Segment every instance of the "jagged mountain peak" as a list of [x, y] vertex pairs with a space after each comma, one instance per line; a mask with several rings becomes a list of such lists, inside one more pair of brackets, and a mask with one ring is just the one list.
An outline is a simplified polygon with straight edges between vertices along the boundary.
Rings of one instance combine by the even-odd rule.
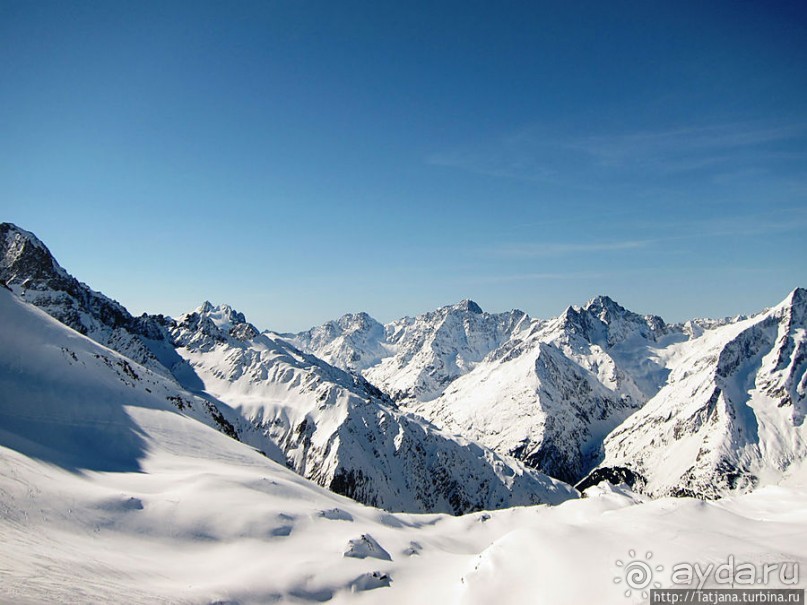
[[193, 311], [200, 314], [207, 313], [211, 311], [215, 308], [213, 304], [210, 301], [206, 300]]
[[0, 256], [0, 267], [6, 274], [5, 280], [11, 285], [17, 282], [21, 283], [28, 280], [65, 279], [69, 276], [66, 271], [58, 264], [46, 245], [33, 234], [11, 223], [0, 223], [0, 240], [2, 244], [2, 256]]
[[247, 323], [245, 315], [227, 304], [214, 305], [208, 301], [204, 301], [204, 303], [195, 309], [193, 313], [210, 318], [218, 327], [228, 329], [234, 325]]
[[380, 327], [383, 329], [383, 325], [366, 312], [362, 312], [355, 313], [347, 313], [343, 315], [334, 322], [328, 323], [334, 323], [344, 332], [368, 331]]
[[477, 303], [470, 299], [463, 299], [458, 303], [449, 307], [450, 309], [465, 312], [477, 314], [483, 314], [483, 310]]
[[192, 311], [181, 316], [177, 319], [172, 331], [175, 341], [183, 346], [187, 346], [191, 341], [199, 343], [206, 341], [208, 346], [212, 346], [216, 342], [225, 342], [231, 338], [240, 341], [249, 341], [261, 334], [256, 327], [247, 321], [245, 315], [237, 311], [227, 304], [214, 305], [208, 301], [204, 301], [201, 305]]
[[671, 371], [663, 386], [638, 413], [628, 419], [605, 440], [603, 469], [624, 466], [641, 475], [640, 490], [655, 496], [682, 495], [716, 498], [735, 491], [747, 491], [758, 485], [778, 480], [791, 466], [800, 464], [807, 454], [804, 419], [807, 414], [807, 341], [805, 337], [807, 314], [807, 291], [797, 287], [776, 307], [740, 321], [731, 321], [712, 327], [682, 345], [670, 360]]
[[640, 315], [627, 309], [608, 296], [600, 295], [591, 299], [583, 306], [570, 306], [558, 317], [562, 329], [572, 334], [576, 334], [593, 344], [608, 348], [636, 337], [653, 342], [667, 332], [668, 328], [662, 318], [654, 315]]
[[622, 316], [631, 312], [607, 295], [597, 295], [589, 300], [582, 308], [599, 316]]
[[804, 323], [807, 316], [807, 289], [798, 287], [791, 291], [788, 295], [776, 309], [789, 310], [795, 321], [799, 323]]
[[0, 236], [18, 238], [24, 240], [34, 246], [41, 249], [47, 250], [46, 245], [32, 233], [21, 228], [13, 223], [5, 222], [0, 223]]
[[133, 317], [123, 305], [82, 283], [62, 268], [45, 245], [33, 234], [10, 223], [1, 223], [0, 228], [0, 279], [6, 283], [9, 289], [26, 301], [40, 308], [57, 320], [161, 374], [169, 375], [169, 368], [179, 359], [168, 341], [168, 336], [159, 320], [147, 316]]

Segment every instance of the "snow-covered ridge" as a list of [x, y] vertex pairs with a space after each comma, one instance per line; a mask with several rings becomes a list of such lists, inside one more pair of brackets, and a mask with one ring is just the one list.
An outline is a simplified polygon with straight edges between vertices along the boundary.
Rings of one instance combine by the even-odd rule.
[[23, 299], [39, 307], [63, 323], [78, 331], [163, 375], [171, 375], [167, 368], [182, 360], [177, 357], [167, 335], [157, 319], [146, 316], [134, 317], [120, 304], [77, 280], [61, 267], [44, 244], [36, 236], [9, 223], [0, 223], [0, 280]]
[[402, 413], [381, 391], [359, 376], [340, 370], [266, 333], [258, 335], [242, 315], [230, 309], [206, 304], [174, 321], [169, 330], [179, 350], [208, 392], [233, 406], [285, 453], [287, 465], [306, 477], [337, 492], [391, 510], [460, 512], [542, 502], [557, 502], [575, 495], [569, 487], [464, 439], [445, 435], [424, 421]]
[[[581, 306], [570, 306], [557, 318], [541, 321], [523, 315], [497, 338], [488, 338], [475, 357], [465, 354], [467, 342], [496, 332], [472, 321], [482, 313], [476, 304], [465, 302], [414, 318], [405, 318], [387, 325], [381, 346], [390, 353], [361, 372], [398, 400], [400, 405], [424, 417], [445, 430], [471, 438], [553, 476], [576, 483], [605, 457], [603, 446], [610, 433], [626, 422], [615, 434], [633, 444], [636, 430], [646, 431], [649, 440], [664, 441], [657, 433], [671, 428], [661, 417], [646, 425], [641, 408], [661, 396], [664, 419], [672, 408], [688, 404], [692, 396], [682, 391], [668, 397], [669, 384], [677, 380], [676, 370], [690, 372], [707, 362], [691, 360], [716, 334], [750, 320], [744, 317], [666, 324], [659, 316], [634, 314], [606, 296], [597, 296]], [[778, 369], [766, 368], [755, 379], [761, 390], [793, 403], [794, 418], [798, 419], [805, 368], [799, 361], [798, 329], [780, 347]], [[746, 339], [713, 354], [721, 359], [715, 371], [726, 375], [753, 361], [759, 346], [770, 347], [773, 334], [765, 339], [754, 337], [755, 347]], [[722, 446], [728, 453], [712, 465], [714, 475], [729, 485], [736, 485], [737, 464], [733, 457], [748, 458], [748, 445], [736, 440]], [[782, 469], [805, 453], [788, 445], [783, 453], [765, 444], [761, 457], [770, 456], [775, 460], [762, 466]], [[632, 475], [641, 476], [644, 446], [639, 445], [612, 465]], [[777, 310], [791, 318], [788, 325], [799, 325], [802, 290], [797, 289]], [[689, 493], [686, 480], [657, 493]], [[765, 473], [744, 483], [744, 490], [769, 481]], [[350, 358], [352, 340], [340, 340], [342, 358]], [[698, 422], [678, 425], [677, 433], [697, 432]], [[326, 351], [330, 344], [322, 331], [317, 346]], [[711, 497], [724, 491], [698, 489], [694, 493]], [[472, 363], [454, 363], [464, 355], [473, 359]], [[458, 317], [466, 329], [456, 329]], [[776, 310], [754, 316], [754, 321]], [[786, 430], [783, 439], [792, 439]]]
[[[807, 435], [807, 290], [797, 288], [780, 305], [751, 318], [696, 325], [698, 331], [636, 319], [610, 305], [588, 304], [551, 321], [528, 320], [478, 361], [465, 356], [438, 397], [397, 406], [366, 379], [334, 367], [276, 337], [260, 333], [231, 307], [206, 304], [176, 320], [151, 318], [183, 356], [170, 368], [192, 388], [181, 388], [172, 377], [150, 369], [62, 324], [5, 288], [0, 288], [0, 559], [3, 598], [14, 603], [71, 602], [188, 603], [440, 603], [543, 602], [564, 605], [627, 603], [646, 599], [637, 589], [626, 599], [626, 561], [634, 556], [653, 563], [653, 580], [669, 588], [672, 566], [685, 562], [713, 569], [725, 562], [751, 563], [755, 570], [786, 565], [790, 574], [764, 578], [764, 588], [794, 588], [792, 570], [807, 566]], [[635, 486], [602, 484], [594, 474], [584, 498], [571, 498], [571, 489], [462, 437], [450, 437], [408, 411], [417, 406], [468, 432], [476, 430], [507, 448], [519, 429], [530, 440], [519, 450], [537, 466], [556, 466], [574, 474], [576, 460], [588, 465], [604, 438], [605, 458], [594, 473]], [[540, 501], [558, 506], [524, 506], [457, 516], [398, 514], [363, 505], [326, 490], [283, 467], [288, 463], [330, 488], [397, 510], [467, 511]], [[28, 253], [45, 246], [15, 232], [3, 270], [12, 267], [14, 289], [42, 302], [21, 271]], [[473, 339], [473, 305], [459, 309], [464, 337]], [[450, 340], [429, 336], [423, 342], [438, 343], [440, 359], [450, 359]], [[44, 267], [47, 281], [60, 276], [58, 265], [36, 262], [30, 271]], [[97, 315], [100, 306], [87, 306], [89, 318], [110, 329]], [[715, 573], [706, 579], [706, 587], [726, 588]], [[370, 321], [356, 315], [340, 329]], [[612, 424], [639, 408], [613, 431]], [[201, 390], [203, 386], [238, 409]]]
[[66, 468], [114, 471], [130, 471], [139, 469], [139, 462], [149, 447], [129, 418], [127, 410], [133, 407], [181, 414], [237, 439], [238, 433], [231, 411], [224, 411], [213, 401], [182, 389], [173, 381], [74, 331], [6, 290], [0, 289], [0, 315], [3, 319], [2, 343], [0, 361], [0, 428], [0, 443], [13, 446], [20, 451]]
[[719, 327], [694, 340], [679, 345], [667, 384], [638, 413], [628, 419], [609, 436], [604, 445], [605, 457], [600, 468], [623, 467], [635, 472], [638, 489], [655, 496], [689, 494], [712, 498], [777, 482], [792, 469], [803, 466], [807, 452], [807, 435], [804, 423], [807, 401], [807, 291], [797, 288], [779, 305], [765, 313], [737, 323]]
[[445, 435], [427, 423], [399, 412], [385, 394], [361, 377], [338, 369], [284, 341], [262, 334], [231, 306], [206, 303], [176, 320], [160, 316], [133, 318], [122, 306], [79, 282], [64, 271], [37, 238], [11, 225], [4, 225], [3, 277], [12, 289], [61, 321], [163, 375], [180, 390], [174, 379], [198, 395], [213, 425], [323, 485], [354, 498], [394, 510], [461, 512], [543, 502], [558, 502], [577, 495], [572, 488], [467, 441]]
[[[575, 483], [596, 467], [595, 476], [627, 477], [648, 495], [693, 493], [708, 498], [775, 482], [804, 459], [802, 428], [805, 411], [804, 289], [796, 289], [782, 304], [752, 317], [667, 324], [658, 316], [633, 313], [605, 295], [566, 309], [559, 317], [538, 321], [519, 311], [487, 313], [470, 300], [382, 325], [365, 313], [350, 314], [298, 335], [263, 334], [230, 306], [207, 303], [176, 320], [160, 316], [133, 318], [122, 306], [79, 282], [62, 269], [37, 237], [6, 223], [0, 227], [0, 277], [15, 292], [88, 336], [200, 394], [229, 421], [241, 439], [323, 484], [360, 499], [400, 510], [467, 510], [545, 498], [546, 474]], [[516, 457], [539, 473], [527, 472], [509, 457]]]
[[406, 317], [383, 326], [365, 313], [345, 315], [340, 319], [287, 338], [296, 346], [318, 356], [339, 367], [362, 374], [398, 402], [427, 401], [438, 397], [449, 383], [470, 370], [517, 332], [527, 329], [531, 319], [524, 313], [518, 310], [497, 314], [486, 313], [472, 300], [464, 300], [459, 303], [443, 307], [416, 317]]
[[[362, 314], [363, 322], [353, 322], [354, 314], [295, 336], [291, 341], [306, 350], [360, 373], [404, 406], [449, 431], [471, 437], [502, 454], [516, 456], [529, 465], [568, 481], [578, 481], [598, 460], [601, 444], [607, 433], [637, 409], [662, 386], [666, 373], [663, 363], [654, 360], [653, 351], [670, 341], [688, 338], [683, 331], [666, 325], [660, 317], [634, 314], [606, 296], [598, 296], [582, 307], [572, 306], [556, 319], [539, 322], [520, 311], [496, 314], [485, 313], [475, 302], [467, 300], [414, 318], [407, 317], [384, 326]], [[363, 361], [351, 368], [350, 359]]]

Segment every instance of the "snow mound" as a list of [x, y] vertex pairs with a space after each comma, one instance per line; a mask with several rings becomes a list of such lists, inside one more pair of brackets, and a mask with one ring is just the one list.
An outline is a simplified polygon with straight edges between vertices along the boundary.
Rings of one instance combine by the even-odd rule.
[[389, 561], [391, 558], [390, 554], [369, 534], [363, 534], [361, 537], [350, 540], [342, 556], [361, 559], [368, 558], [372, 558]]

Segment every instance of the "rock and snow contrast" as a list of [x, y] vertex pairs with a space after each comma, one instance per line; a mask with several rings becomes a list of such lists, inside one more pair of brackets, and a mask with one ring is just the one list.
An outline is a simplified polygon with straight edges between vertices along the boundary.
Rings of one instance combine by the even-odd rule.
[[204, 305], [170, 323], [169, 329], [178, 351], [208, 393], [231, 406], [284, 452], [288, 466], [308, 478], [343, 495], [389, 510], [413, 512], [446, 512], [457, 513], [527, 504], [556, 503], [577, 495], [570, 487], [463, 438], [447, 436], [422, 419], [402, 412], [379, 390], [359, 376], [342, 371], [313, 356], [305, 354], [284, 341], [259, 333], [241, 314], [226, 306]]
[[793, 468], [803, 465], [807, 451], [807, 428], [804, 423], [807, 406], [807, 290], [797, 288], [778, 306], [753, 318], [707, 331], [700, 338], [669, 348], [670, 374], [663, 388], [636, 413], [610, 434], [604, 443], [605, 459], [598, 471], [607, 473], [608, 467], [629, 468], [635, 476], [636, 488], [652, 495], [688, 494], [711, 499], [735, 491], [748, 491], [758, 485], [776, 483]]
[[0, 279], [22, 298], [41, 308], [61, 322], [158, 373], [170, 375], [166, 368], [180, 361], [165, 331], [156, 318], [146, 316], [134, 317], [119, 303], [95, 291], [66, 272], [56, 261], [48, 249], [36, 236], [9, 223], [0, 223]]
[[[0, 226], [0, 444], [0, 602], [256, 603], [280, 602], [393, 603], [647, 603], [646, 587], [672, 587], [671, 568], [684, 562], [715, 567], [729, 560], [785, 570], [765, 579], [765, 587], [803, 587], [792, 571], [807, 564], [807, 290], [796, 289], [780, 304], [755, 316], [670, 325], [654, 315], [638, 315], [602, 295], [551, 320], [536, 320], [519, 311], [486, 314], [471, 300], [382, 325], [365, 313], [352, 314], [296, 336], [262, 332], [232, 307], [207, 303], [181, 317], [132, 316], [124, 307], [68, 275], [34, 235], [7, 223]], [[628, 587], [624, 562], [635, 557], [653, 561], [654, 584]], [[720, 585], [716, 576], [704, 578], [704, 587]]]
[[[389, 324], [382, 330], [368, 317], [361, 325], [373, 325], [374, 340], [353, 323], [340, 320], [295, 336], [291, 340], [306, 350], [327, 355], [332, 343], [338, 343], [339, 354], [332, 361], [347, 368], [349, 358], [376, 359], [375, 364], [357, 368], [371, 382], [375, 380], [404, 409], [420, 415], [446, 431], [462, 435], [564, 481], [589, 485], [603, 478], [629, 478], [638, 490], [657, 495], [689, 494], [710, 498], [774, 481], [789, 465], [804, 458], [801, 428], [805, 393], [803, 289], [797, 289], [778, 307], [749, 319], [695, 320], [670, 326], [657, 316], [634, 314], [606, 296], [598, 296], [581, 307], [571, 307], [552, 320], [535, 320], [518, 311], [489, 315], [469, 301]], [[707, 427], [704, 419], [719, 401], [726, 423], [718, 426], [716, 411]], [[769, 405], [763, 404], [753, 389], [774, 398]], [[369, 348], [387, 354], [364, 355]]]
[[431, 400], [440, 395], [448, 384], [474, 367], [513, 335], [528, 327], [530, 319], [521, 311], [496, 314], [485, 313], [474, 301], [465, 300], [455, 305], [447, 306], [414, 318], [407, 317], [383, 326], [365, 313], [350, 314], [300, 334], [287, 336], [290, 342], [340, 368], [361, 373], [371, 382], [383, 390], [399, 403]]
[[[578, 495], [571, 487], [466, 439], [442, 433], [423, 419], [403, 413], [379, 390], [361, 377], [345, 372], [282, 341], [261, 333], [228, 305], [214, 306], [208, 303], [176, 320], [159, 316], [134, 319], [122, 306], [69, 276], [35, 236], [12, 225], [3, 224], [2, 276], [22, 297], [73, 328], [124, 354], [135, 352], [132, 359], [167, 377], [205, 401], [204, 408], [225, 433], [250, 445], [319, 484], [360, 501], [394, 511], [459, 513], [537, 503], [556, 503]], [[141, 333], [144, 324], [156, 337], [152, 339]], [[151, 352], [164, 350], [159, 357]]]
[[411, 408], [447, 430], [467, 435], [500, 452], [515, 456], [532, 466], [569, 482], [579, 481], [599, 460], [602, 442], [609, 432], [642, 406], [664, 381], [667, 370], [659, 360], [659, 351], [667, 344], [684, 338], [680, 331], [669, 327], [658, 317], [636, 315], [606, 297], [597, 297], [582, 307], [570, 307], [559, 317], [549, 321], [529, 321], [530, 329], [515, 334], [469, 372], [456, 380], [434, 401], [416, 403]]

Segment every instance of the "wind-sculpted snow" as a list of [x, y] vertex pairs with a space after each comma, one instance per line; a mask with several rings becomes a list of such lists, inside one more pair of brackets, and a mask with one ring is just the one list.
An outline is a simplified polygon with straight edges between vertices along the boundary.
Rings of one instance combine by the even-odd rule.
[[400, 412], [386, 396], [363, 378], [338, 369], [284, 341], [246, 328], [247, 339], [237, 336], [244, 332], [245, 319], [234, 311], [205, 305], [178, 319], [169, 327], [180, 352], [211, 394], [232, 405], [285, 453], [287, 465], [307, 478], [357, 500], [391, 510], [461, 512], [523, 504], [562, 501], [575, 495], [569, 487], [464, 439], [449, 437], [425, 422]]
[[606, 439], [604, 467], [625, 466], [642, 477], [639, 488], [652, 495], [690, 494], [713, 499], [734, 491], [747, 491], [759, 485], [778, 481], [791, 467], [802, 465], [807, 453], [807, 434], [804, 427], [805, 401], [807, 390], [807, 344], [805, 318], [807, 299], [804, 289], [797, 289], [781, 304], [765, 314], [731, 325], [720, 327], [680, 346], [667, 384], [643, 409], [620, 426]]
[[[394, 514], [364, 506], [324, 490], [247, 448], [175, 412], [134, 407], [127, 412], [148, 446], [140, 462], [142, 472], [73, 473], [41, 462], [0, 444], [0, 561], [3, 601], [11, 603], [238, 603], [242, 605], [277, 603], [389, 604], [440, 603], [464, 605], [496, 603], [551, 603], [555, 605], [618, 605], [648, 601], [635, 592], [627, 599], [624, 566], [634, 552], [653, 563], [654, 581], [671, 588], [672, 567], [685, 562], [713, 569], [726, 561], [787, 568], [787, 582], [796, 566], [807, 566], [807, 493], [803, 487], [777, 487], [711, 504], [684, 498], [648, 502], [624, 488], [601, 485], [587, 491], [587, 497], [554, 506], [521, 507], [462, 516]], [[774, 572], [765, 584], [766, 588], [794, 588]], [[716, 586], [711, 574], [705, 586]]]

